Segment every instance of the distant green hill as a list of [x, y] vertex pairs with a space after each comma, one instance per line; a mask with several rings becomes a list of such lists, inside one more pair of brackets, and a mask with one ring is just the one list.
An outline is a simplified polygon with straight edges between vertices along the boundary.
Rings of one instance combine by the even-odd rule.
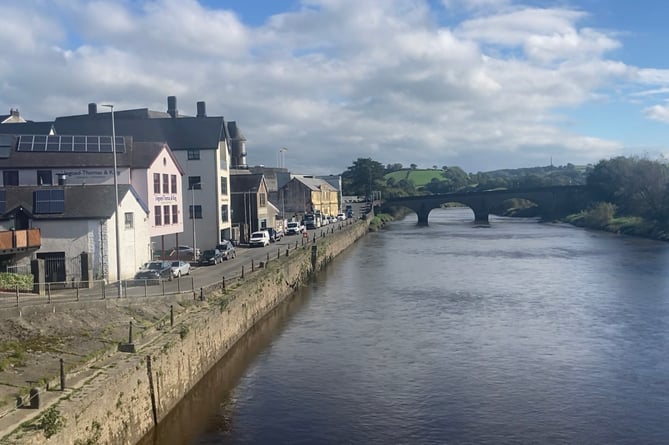
[[434, 177], [440, 180], [444, 179], [441, 169], [403, 169], [396, 171], [384, 175], [384, 179], [386, 180], [392, 177], [396, 182], [403, 180], [411, 180], [416, 187], [422, 187], [431, 182]]

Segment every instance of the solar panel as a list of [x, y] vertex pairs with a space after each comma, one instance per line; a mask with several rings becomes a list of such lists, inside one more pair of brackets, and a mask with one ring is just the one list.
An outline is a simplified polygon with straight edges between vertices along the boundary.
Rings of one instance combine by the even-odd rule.
[[64, 213], [64, 189], [48, 189], [46, 190], [38, 190], [34, 192], [34, 201], [33, 210], [35, 214], [49, 214]]
[[[90, 153], [113, 153], [111, 136], [78, 136], [66, 135], [60, 136], [32, 135], [22, 135], [18, 137], [17, 151], [22, 152], [67, 152]], [[117, 136], [115, 141], [116, 153], [125, 153], [125, 139], [121, 136]]]

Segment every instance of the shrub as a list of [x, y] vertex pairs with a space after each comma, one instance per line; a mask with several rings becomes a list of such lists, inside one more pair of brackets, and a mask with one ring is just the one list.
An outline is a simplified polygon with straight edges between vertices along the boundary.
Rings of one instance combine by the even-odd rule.
[[33, 275], [28, 275], [12, 273], [2, 272], [0, 275], [0, 289], [12, 291], [16, 290], [17, 286], [19, 290], [28, 291], [32, 291], [33, 287]]

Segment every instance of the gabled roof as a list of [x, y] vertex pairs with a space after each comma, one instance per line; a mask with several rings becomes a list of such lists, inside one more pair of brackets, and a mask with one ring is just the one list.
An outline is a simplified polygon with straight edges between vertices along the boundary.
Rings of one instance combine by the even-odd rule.
[[[26, 186], [2, 187], [0, 190], [6, 190], [6, 211], [0, 217], [4, 219], [10, 219], [17, 209], [22, 209], [32, 215], [33, 219], [38, 220], [92, 219], [108, 219], [116, 213], [115, 189], [113, 185], [90, 185], [82, 186], [75, 186], [48, 187], [40, 186]], [[34, 191], [45, 189], [64, 189], [64, 212], [55, 214], [39, 214], [34, 212], [33, 205]], [[131, 186], [127, 184], [118, 184], [120, 201], [130, 192], [137, 200], [148, 215], [148, 208], [141, 200]]]
[[323, 189], [336, 192], [337, 190], [333, 187], [326, 181], [316, 178], [308, 176], [294, 176], [293, 180], [299, 181], [311, 190], [315, 191], [318, 190], [323, 190]]
[[[112, 152], [104, 153], [52, 152], [35, 152], [15, 151], [15, 144], [6, 158], [0, 157], [0, 169], [14, 168], [14, 169], [47, 167], [53, 169], [83, 167], [81, 168], [109, 167], [114, 164], [114, 156]], [[136, 169], [148, 169], [163, 149], [167, 148], [170, 156], [183, 176], [184, 171], [176, 158], [166, 144], [162, 142], [137, 142], [126, 136], [125, 141], [125, 151], [116, 154], [116, 162], [118, 167], [126, 167]]]
[[51, 134], [53, 127], [53, 122], [50, 121], [46, 122], [33, 122], [30, 121], [22, 123], [8, 123], [0, 125], [0, 134], [18, 135], [23, 134], [30, 134], [47, 135]]
[[234, 174], [230, 176], [230, 186], [231, 192], [242, 192], [249, 191], [254, 188], [259, 191], [261, 185], [264, 180], [264, 176], [261, 174]]
[[[208, 117], [150, 118], [148, 114], [141, 113], [133, 114], [138, 110], [130, 110], [130, 116], [123, 117], [124, 111], [114, 112], [114, 128], [117, 136], [132, 136], [134, 140], [139, 142], [162, 141], [166, 142], [172, 150], [203, 149], [217, 149], [221, 140], [225, 140], [227, 135], [224, 117]], [[98, 113], [94, 115], [59, 117], [54, 121], [55, 134], [68, 135], [112, 135], [111, 113]]]

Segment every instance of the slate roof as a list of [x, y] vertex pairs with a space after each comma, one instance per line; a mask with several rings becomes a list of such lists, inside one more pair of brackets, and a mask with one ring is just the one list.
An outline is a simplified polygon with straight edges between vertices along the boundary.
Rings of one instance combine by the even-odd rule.
[[[116, 211], [115, 189], [113, 185], [78, 185], [76, 186], [49, 187], [39, 186], [28, 186], [0, 187], [0, 190], [6, 190], [6, 211], [0, 217], [7, 219], [11, 218], [16, 210], [21, 208], [35, 220], [97, 219], [109, 219]], [[46, 189], [64, 189], [65, 212], [61, 214], [34, 214], [33, 209], [33, 191]], [[148, 215], [148, 208], [129, 184], [119, 184], [119, 202], [130, 192], [140, 203]]]
[[316, 178], [311, 177], [307, 177], [295, 176], [294, 179], [300, 181], [310, 189], [314, 191], [318, 190], [322, 190], [324, 189], [332, 191], [338, 191], [324, 180]]
[[[152, 118], [154, 112], [142, 108], [142, 110], [114, 111], [115, 131], [117, 136], [132, 136], [134, 140], [139, 142], [162, 141], [166, 142], [172, 150], [203, 149], [217, 149], [221, 140], [229, 140], [224, 117], [204, 117]], [[55, 134], [66, 135], [112, 135], [111, 113], [98, 113], [93, 115], [58, 117], [54, 122]]]
[[30, 121], [23, 123], [12, 123], [0, 124], [0, 134], [17, 135], [26, 134], [49, 135], [53, 128], [53, 122], [50, 121], [46, 122], [35, 122]]
[[230, 176], [230, 187], [232, 192], [242, 192], [249, 191], [253, 188], [259, 189], [264, 176], [261, 174], [236, 174]]
[[[113, 153], [92, 153], [56, 152], [33, 152], [15, 151], [15, 144], [7, 158], [0, 157], [0, 169], [14, 169], [44, 167], [53, 169], [78, 167], [87, 168], [112, 166], [114, 162]], [[116, 155], [117, 166], [138, 169], [146, 169], [152, 164], [165, 145], [161, 142], [136, 142], [131, 138], [125, 138], [125, 151]], [[184, 173], [182, 167], [172, 153], [168, 150], [173, 161], [177, 166], [182, 174]]]

